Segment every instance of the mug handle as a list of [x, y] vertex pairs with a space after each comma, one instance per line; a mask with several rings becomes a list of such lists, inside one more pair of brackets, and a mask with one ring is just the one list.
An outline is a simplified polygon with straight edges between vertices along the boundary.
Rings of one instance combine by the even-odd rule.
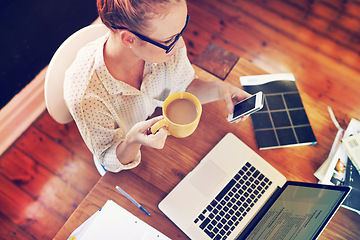
[[167, 121], [164, 119], [162, 119], [160, 120], [153, 125], [152, 125], [150, 129], [152, 134], [155, 134], [159, 129], [163, 127], [167, 127]]

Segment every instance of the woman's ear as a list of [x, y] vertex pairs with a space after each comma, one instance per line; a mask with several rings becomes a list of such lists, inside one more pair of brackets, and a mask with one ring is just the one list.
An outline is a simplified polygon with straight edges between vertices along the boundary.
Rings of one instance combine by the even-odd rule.
[[132, 47], [134, 43], [135, 35], [130, 32], [126, 30], [124, 30], [120, 32], [120, 38], [122, 42], [124, 45], [125, 46], [129, 48], [133, 48]]

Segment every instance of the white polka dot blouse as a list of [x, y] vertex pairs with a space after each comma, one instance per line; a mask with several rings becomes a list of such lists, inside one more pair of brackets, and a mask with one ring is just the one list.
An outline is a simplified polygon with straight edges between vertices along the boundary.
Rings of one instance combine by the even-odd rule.
[[170, 60], [164, 63], [155, 64], [146, 62], [144, 67], [143, 80], [139, 90], [127, 84], [112, 77], [105, 65], [103, 54], [104, 45], [109, 36], [109, 33], [84, 47], [79, 51], [75, 60], [71, 66], [66, 72], [64, 87], [64, 98], [70, 112], [71, 113], [88, 148], [100, 162], [108, 171], [117, 172], [124, 169], [130, 169], [136, 166], [140, 163], [141, 156], [140, 151], [134, 161], [126, 165], [121, 164], [116, 155], [116, 148], [124, 139], [129, 130], [138, 122], [146, 120], [154, 111], [157, 107], [161, 107], [166, 97], [174, 92], [185, 91], [194, 78], [194, 71], [187, 57], [186, 51], [186, 47], [177, 50]]

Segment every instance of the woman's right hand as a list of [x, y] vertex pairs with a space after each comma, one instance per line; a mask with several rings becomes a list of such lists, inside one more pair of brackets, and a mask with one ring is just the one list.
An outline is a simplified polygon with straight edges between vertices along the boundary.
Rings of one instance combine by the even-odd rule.
[[144, 121], [140, 122], [136, 124], [131, 128], [126, 137], [128, 141], [132, 142], [158, 149], [162, 149], [164, 147], [166, 139], [168, 135], [168, 131], [164, 128], [160, 128], [159, 131], [154, 134], [149, 133], [149, 128], [158, 121], [164, 118], [162, 117], [164, 116], [160, 116]]

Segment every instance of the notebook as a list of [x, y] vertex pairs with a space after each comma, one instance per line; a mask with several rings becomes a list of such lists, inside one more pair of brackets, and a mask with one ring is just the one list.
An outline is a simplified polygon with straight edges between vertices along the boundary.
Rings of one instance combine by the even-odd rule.
[[330, 186], [317, 184], [293, 182], [286, 181], [284, 176], [235, 136], [229, 132], [202, 160], [195, 169], [188, 174], [159, 204], [159, 209], [172, 221], [191, 239], [274, 239], [316, 239], [344, 200], [350, 189], [348, 187]]
[[240, 81], [245, 91], [251, 94], [261, 91], [264, 93], [264, 107], [259, 111], [251, 115], [256, 138], [259, 149], [268, 149], [284, 147], [289, 147], [305, 145], [315, 145], [317, 141], [311, 126], [301, 98], [300, 93], [297, 87], [294, 75], [291, 73], [279, 73], [277, 74], [268, 74], [248, 76], [244, 76], [240, 77]]

